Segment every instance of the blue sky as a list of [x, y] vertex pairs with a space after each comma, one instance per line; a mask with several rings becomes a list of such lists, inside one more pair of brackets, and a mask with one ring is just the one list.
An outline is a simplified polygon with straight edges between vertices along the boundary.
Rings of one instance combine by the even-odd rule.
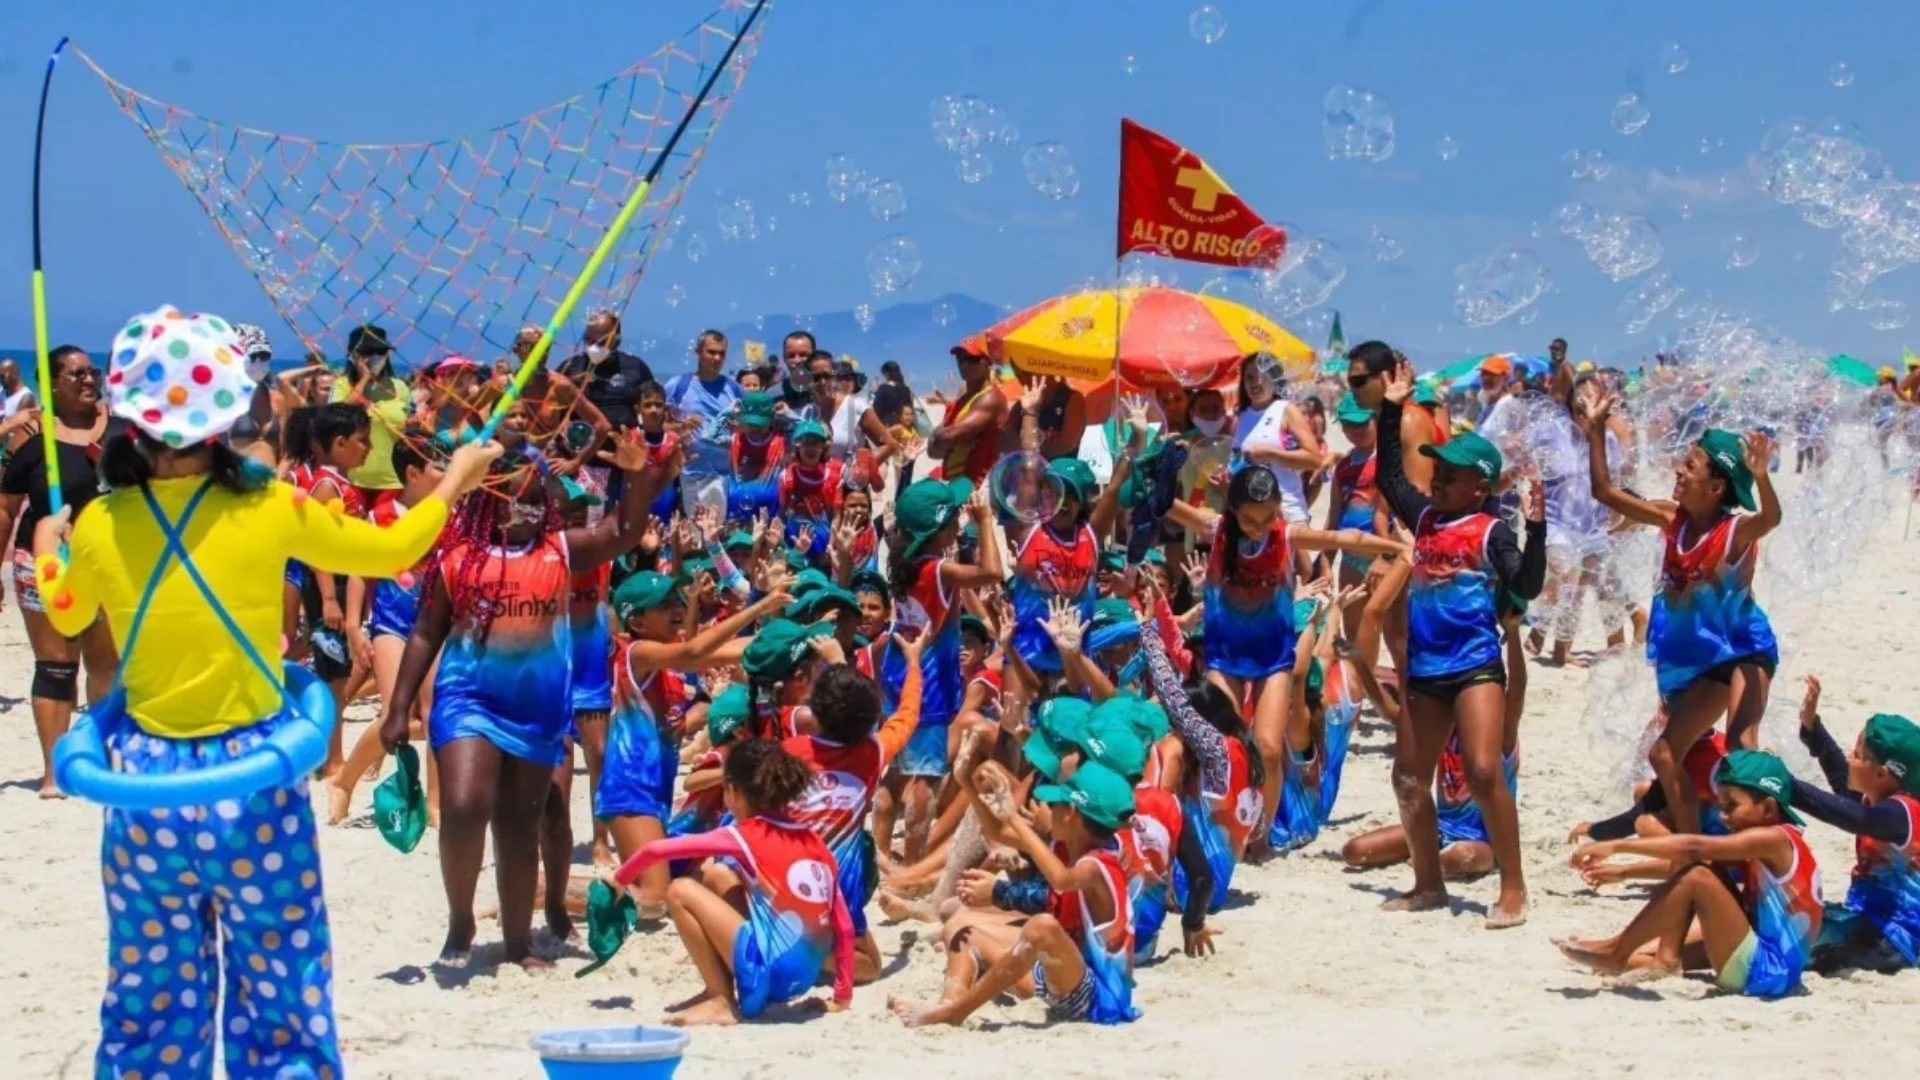
[[[1824, 283], [1840, 248], [1838, 230], [1816, 228], [1759, 190], [1746, 164], [1770, 124], [1792, 116], [1849, 123], [1900, 177], [1920, 178], [1920, 150], [1909, 137], [1920, 72], [1900, 52], [1920, 35], [1920, 5], [1893, 3], [1475, 3], [1218, 1], [1225, 37], [1205, 46], [1188, 33], [1194, 3], [1159, 0], [984, 0], [962, 4], [861, 0], [779, 0], [743, 92], [693, 182], [677, 247], [697, 231], [710, 249], [698, 265], [672, 250], [652, 264], [628, 315], [630, 341], [650, 340], [672, 371], [685, 338], [701, 326], [768, 316], [768, 337], [790, 318], [960, 293], [1011, 306], [1112, 276], [1118, 121], [1127, 115], [1196, 149], [1259, 210], [1339, 246], [1348, 272], [1326, 305], [1343, 311], [1349, 339], [1379, 335], [1432, 360], [1502, 347], [1538, 353], [1556, 333], [1573, 340], [1575, 355], [1622, 356], [1677, 332], [1682, 303], [1631, 335], [1618, 310], [1624, 297], [1662, 270], [1691, 297], [1754, 313], [1805, 343], [1877, 359], [1898, 356], [1906, 331], [1877, 331], [1862, 311], [1829, 312]], [[424, 139], [481, 130], [591, 85], [691, 26], [712, 5], [671, 0], [540, 5], [473, 0], [458, 5], [331, 0], [330, 4], [21, 2], [0, 6], [0, 145], [13, 151], [0, 190], [10, 227], [0, 230], [0, 345], [30, 343], [27, 151], [45, 48], [65, 32], [121, 80], [163, 100], [249, 126], [358, 142]], [[167, 302], [272, 324], [263, 294], [87, 68], [70, 62], [57, 80], [50, 124], [46, 208], [54, 335], [103, 350], [122, 316]], [[1556, 282], [1531, 321], [1468, 329], [1453, 314], [1455, 267], [1509, 244], [1530, 245]], [[1616, 284], [1552, 226], [1555, 209], [1572, 200], [1649, 218], [1664, 236], [1665, 256], [1655, 270]], [[1013, 115], [1021, 143], [992, 149], [992, 176], [966, 185], [930, 132], [929, 101], [941, 94], [979, 94]], [[1322, 145], [1322, 98], [1339, 82], [1375, 90], [1395, 118], [1396, 152], [1384, 162], [1330, 161]], [[824, 159], [836, 152], [905, 187], [908, 210], [892, 223], [826, 198]], [[1023, 182], [1019, 149], [1045, 139], [1068, 146], [1083, 184], [1076, 198], [1050, 201]], [[868, 247], [895, 230], [915, 238], [923, 265], [908, 290], [875, 299], [864, 264]], [[715, 214], [739, 197], [754, 203], [762, 230], [752, 242], [722, 242]], [[1605, 150], [1616, 166], [1605, 182], [1570, 179], [1561, 156], [1572, 148]], [[1629, 90], [1641, 94], [1652, 120], [1634, 137], [1609, 127], [1614, 100]], [[1875, 283], [1886, 298], [1919, 300], [1910, 267]], [[1757, 255], [1750, 267], [1728, 268], [1725, 245], [1738, 233]], [[1395, 239], [1405, 254], [1380, 264], [1370, 251], [1376, 227]], [[1667, 74], [1661, 50], [1674, 40], [1687, 52], [1685, 71]], [[1184, 264], [1178, 284], [1196, 288], [1218, 272]], [[1434, 148], [1443, 136], [1458, 141], [1458, 157], [1444, 162]], [[1846, 62], [1852, 85], [1832, 86], [1831, 66]], [[1296, 319], [1317, 337], [1324, 312]]]

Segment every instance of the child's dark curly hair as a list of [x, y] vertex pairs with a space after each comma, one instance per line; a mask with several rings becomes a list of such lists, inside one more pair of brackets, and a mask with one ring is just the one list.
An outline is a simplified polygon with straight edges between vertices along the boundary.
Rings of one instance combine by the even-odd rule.
[[878, 685], [852, 665], [843, 663], [829, 666], [817, 678], [810, 692], [809, 706], [823, 735], [841, 744], [856, 743], [872, 734], [881, 717], [882, 702]]
[[495, 567], [495, 583], [504, 583], [506, 572], [505, 560], [492, 558], [491, 548], [502, 543], [514, 495], [525, 484], [535, 484], [545, 496], [541, 534], [551, 534], [563, 527], [558, 502], [547, 489], [547, 478], [522, 459], [507, 463], [505, 457], [493, 467], [487, 484], [463, 497], [453, 508], [448, 524], [431, 554], [423, 582], [422, 596], [431, 596], [436, 582], [444, 580], [455, 616], [464, 614], [475, 628], [480, 645], [485, 646], [496, 610], [486, 599], [485, 576], [489, 565]]
[[784, 749], [779, 743], [763, 739], [751, 739], [738, 743], [729, 753], [723, 770], [723, 783], [739, 790], [756, 811], [778, 813], [802, 796], [813, 783], [815, 776], [810, 765]]

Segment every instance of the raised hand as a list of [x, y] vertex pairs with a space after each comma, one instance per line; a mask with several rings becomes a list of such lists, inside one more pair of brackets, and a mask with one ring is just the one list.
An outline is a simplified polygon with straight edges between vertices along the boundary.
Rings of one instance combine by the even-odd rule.
[[808, 639], [807, 644], [816, 656], [830, 665], [846, 663], [846, 659], [843, 647], [832, 634]]
[[1190, 552], [1186, 557], [1182, 565], [1182, 570], [1192, 590], [1198, 593], [1204, 586], [1208, 570], [1208, 564], [1206, 559], [1196, 552]]
[[1806, 689], [1799, 711], [1799, 723], [1803, 729], [1810, 729], [1818, 722], [1818, 708], [1823, 686], [1818, 677], [1811, 674], [1805, 677]]
[[1747, 434], [1743, 444], [1745, 462], [1752, 473], [1757, 476], [1767, 472], [1770, 467], [1773, 449], [1773, 439], [1764, 431], [1755, 430]]
[[1415, 388], [1415, 379], [1411, 363], [1403, 360], [1396, 367], [1389, 379], [1385, 393], [1386, 400], [1403, 406], [1411, 397]]
[[1056, 597], [1050, 603], [1050, 617], [1041, 624], [1062, 655], [1078, 654], [1081, 648], [1085, 631], [1085, 624], [1078, 611], [1072, 603], [1063, 598]]
[[1530, 522], [1544, 522], [1546, 505], [1544, 486], [1536, 474], [1529, 474], [1524, 500], [1524, 510], [1526, 519]]

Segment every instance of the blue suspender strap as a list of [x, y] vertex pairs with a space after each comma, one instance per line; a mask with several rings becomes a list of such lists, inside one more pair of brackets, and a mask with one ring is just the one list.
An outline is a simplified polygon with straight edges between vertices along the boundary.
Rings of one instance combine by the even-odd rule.
[[287, 690], [278, 673], [261, 655], [219, 600], [191, 560], [182, 542], [184, 528], [214, 483], [210, 478], [197, 490], [184, 509], [178, 523], [169, 519], [147, 486], [141, 486], [142, 497], [166, 539], [166, 546], [148, 582], [130, 627], [127, 640], [121, 647], [121, 669], [124, 670], [154, 593], [171, 560], [176, 558], [209, 606], [255, 668], [277, 689], [288, 706], [305, 717], [296, 697]]

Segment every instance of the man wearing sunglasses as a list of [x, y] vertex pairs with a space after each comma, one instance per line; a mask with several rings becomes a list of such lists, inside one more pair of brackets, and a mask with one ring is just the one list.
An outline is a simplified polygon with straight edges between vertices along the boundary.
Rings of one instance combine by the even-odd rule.
[[984, 482], [998, 456], [997, 437], [1008, 413], [1007, 399], [991, 386], [991, 367], [984, 338], [974, 334], [950, 350], [965, 385], [958, 397], [948, 404], [943, 422], [928, 436], [928, 453], [940, 461], [941, 477], [948, 480], [969, 479], [976, 485]]
[[[1421, 454], [1421, 448], [1428, 445], [1441, 446], [1447, 441], [1447, 434], [1429, 404], [1421, 402], [1417, 393], [1401, 413], [1400, 437], [1405, 475], [1412, 484], [1423, 492], [1430, 492], [1434, 459]], [[1363, 409], [1378, 410], [1393, 374], [1404, 358], [1384, 342], [1366, 341], [1352, 348], [1348, 354], [1348, 386]]]

